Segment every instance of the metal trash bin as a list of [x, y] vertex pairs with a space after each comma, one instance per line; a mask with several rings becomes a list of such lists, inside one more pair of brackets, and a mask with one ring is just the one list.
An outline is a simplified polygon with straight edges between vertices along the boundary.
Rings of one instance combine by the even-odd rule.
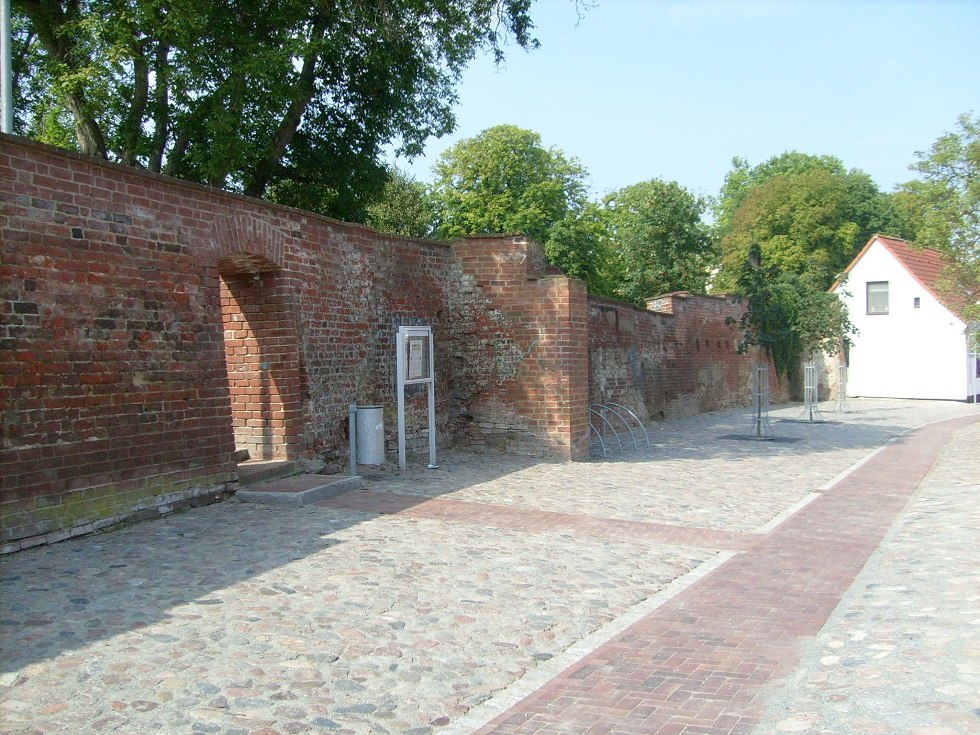
[[379, 405], [373, 406], [356, 406], [356, 430], [357, 460], [358, 464], [373, 465], [380, 465], [384, 463], [385, 456], [384, 445], [384, 432], [383, 407]]

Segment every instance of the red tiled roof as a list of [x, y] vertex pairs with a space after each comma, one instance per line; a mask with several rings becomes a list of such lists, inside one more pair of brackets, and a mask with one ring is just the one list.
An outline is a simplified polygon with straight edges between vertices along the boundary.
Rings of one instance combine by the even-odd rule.
[[904, 240], [875, 234], [848, 266], [841, 278], [830, 290], [835, 289], [847, 274], [871, 246], [876, 241], [886, 248], [907, 271], [942, 304], [956, 315], [960, 314], [963, 303], [956, 300], [955, 295], [939, 290], [937, 284], [946, 265], [943, 254], [937, 250], [921, 247], [916, 247]]

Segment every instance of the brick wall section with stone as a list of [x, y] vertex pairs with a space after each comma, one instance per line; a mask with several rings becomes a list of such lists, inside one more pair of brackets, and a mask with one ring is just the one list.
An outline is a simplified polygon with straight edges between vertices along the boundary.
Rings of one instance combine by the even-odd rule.
[[[263, 457], [314, 458], [339, 469], [347, 463], [347, 404], [383, 404], [389, 449], [395, 442], [394, 336], [399, 325], [431, 324], [435, 337], [437, 434], [442, 445], [464, 438], [533, 454], [584, 457], [587, 375], [585, 290], [579, 281], [544, 274], [544, 254], [536, 244], [505, 238], [473, 238], [453, 245], [383, 236], [365, 228], [70, 153], [0, 134], [0, 550], [9, 551], [216, 498], [235, 488], [236, 470], [232, 457], [236, 442]], [[426, 447], [424, 392], [408, 401], [408, 451]]]
[[469, 237], [453, 244], [454, 256], [462, 271], [457, 308], [462, 317], [454, 354], [460, 373], [469, 372], [463, 384], [475, 393], [466, 397], [465, 434], [469, 442], [527, 454], [551, 453], [565, 459], [586, 459], [588, 452], [587, 394], [588, 376], [587, 293], [580, 280], [548, 273], [542, 246], [523, 236]]
[[[726, 322], [739, 319], [742, 306], [731, 297], [695, 295], [682, 292], [649, 299], [646, 310], [627, 304], [593, 297], [589, 297], [589, 349], [590, 359], [589, 394], [591, 403], [615, 402], [628, 407], [645, 421], [684, 416], [746, 404], [750, 401], [751, 366], [755, 358], [750, 354], [740, 355], [737, 351], [739, 336], [737, 326]], [[774, 401], [786, 398], [785, 389], [777, 383], [773, 373], [771, 388]]]
[[[221, 497], [236, 488], [235, 446], [246, 448], [257, 458], [315, 459], [339, 470], [347, 463], [347, 407], [351, 403], [383, 405], [388, 449], [396, 443], [394, 335], [400, 325], [431, 325], [435, 336], [437, 444], [460, 443], [565, 459], [587, 458], [589, 401], [624, 403], [646, 420], [746, 403], [750, 357], [735, 355], [736, 330], [724, 323], [739, 307], [725, 299], [674, 294], [654, 303], [657, 313], [587, 296], [583, 282], [548, 271], [542, 246], [522, 236], [480, 236], [445, 244], [387, 236], [354, 225], [0, 135], [0, 551], [11, 551]], [[411, 389], [407, 409], [408, 452], [427, 448], [425, 392]]]

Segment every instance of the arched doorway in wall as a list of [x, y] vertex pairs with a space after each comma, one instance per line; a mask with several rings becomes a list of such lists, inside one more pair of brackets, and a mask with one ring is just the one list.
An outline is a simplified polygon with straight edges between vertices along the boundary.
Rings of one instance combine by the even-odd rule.
[[218, 261], [222, 320], [232, 419], [236, 449], [247, 449], [252, 460], [287, 460], [299, 456], [300, 421], [301, 413], [300, 356], [293, 313], [284, 286], [281, 270], [276, 264], [262, 256], [246, 253], [222, 256]]

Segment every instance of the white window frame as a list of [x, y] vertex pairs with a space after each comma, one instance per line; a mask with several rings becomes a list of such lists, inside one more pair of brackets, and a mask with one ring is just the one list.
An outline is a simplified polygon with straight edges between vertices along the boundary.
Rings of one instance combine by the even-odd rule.
[[867, 315], [889, 315], [889, 281], [868, 281], [866, 284], [866, 311]]

